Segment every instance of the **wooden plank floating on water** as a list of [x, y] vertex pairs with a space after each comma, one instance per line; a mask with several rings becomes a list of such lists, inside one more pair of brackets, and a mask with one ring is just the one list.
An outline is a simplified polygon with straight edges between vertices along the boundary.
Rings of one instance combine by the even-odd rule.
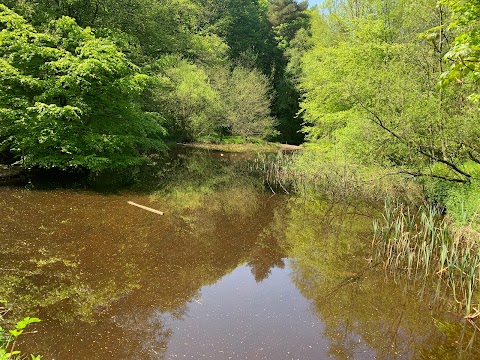
[[135, 203], [131, 201], [128, 201], [128, 204], [135, 206], [148, 211], [161, 215], [164, 215], [164, 213], [158, 210], [153, 209], [139, 204]]

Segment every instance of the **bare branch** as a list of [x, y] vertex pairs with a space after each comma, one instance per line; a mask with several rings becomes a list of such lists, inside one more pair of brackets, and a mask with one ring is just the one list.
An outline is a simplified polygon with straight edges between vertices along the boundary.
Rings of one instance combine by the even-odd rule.
[[[435, 156], [426, 151], [420, 147], [416, 144], [402, 137], [386, 126], [380, 116], [364, 104], [356, 95], [352, 94], [354, 98], [360, 105], [364, 109], [373, 116], [374, 120], [372, 121], [379, 126], [401, 142], [408, 146], [414, 148], [417, 152], [434, 161], [442, 163], [446, 165], [459, 174], [467, 178], [471, 178], [472, 176], [458, 168], [454, 163], [443, 158]], [[467, 180], [463, 182], [468, 182]]]
[[444, 176], [433, 174], [424, 173], [418, 172], [401, 171], [398, 173], [410, 175], [414, 177], [427, 177], [440, 179], [445, 181], [463, 183], [468, 183], [468, 180], [455, 178], [451, 178]]
[[471, 160], [478, 164], [480, 164], [480, 160], [478, 158], [474, 157], [474, 156], [471, 151], [469, 151], [467, 152]]

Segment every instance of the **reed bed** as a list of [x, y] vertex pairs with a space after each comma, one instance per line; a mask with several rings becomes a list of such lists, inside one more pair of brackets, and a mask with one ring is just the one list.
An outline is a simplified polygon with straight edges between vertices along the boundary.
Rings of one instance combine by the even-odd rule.
[[364, 185], [359, 179], [357, 174], [345, 165], [324, 164], [320, 167], [311, 163], [311, 166], [299, 165], [297, 159], [302, 154], [277, 152], [276, 154], [263, 154], [257, 157], [251, 166], [251, 170], [259, 172], [263, 178], [266, 185], [274, 192], [278, 190], [288, 193], [295, 192], [304, 195], [308, 188], [318, 194], [321, 194], [338, 199], [345, 199], [351, 197], [358, 197], [363, 195]]
[[451, 291], [456, 302], [465, 310], [466, 318], [471, 320], [480, 316], [478, 292], [480, 276], [480, 235], [472, 227], [466, 226], [457, 229], [443, 214], [441, 210], [434, 206], [422, 206], [415, 211], [403, 204], [395, 204], [386, 200], [384, 210], [383, 219], [374, 221], [374, 234], [373, 243], [375, 256], [383, 261], [385, 270], [394, 273], [403, 271], [409, 279], [424, 278], [438, 276]]
[[388, 196], [404, 200], [421, 199], [419, 188], [407, 182], [396, 174], [389, 174], [383, 169], [369, 169], [355, 166], [344, 161], [340, 162], [326, 160], [320, 161], [314, 157], [310, 158], [307, 152], [300, 152], [289, 153], [277, 152], [279, 153], [261, 154], [249, 165], [249, 170], [257, 172], [264, 180], [265, 185], [273, 191], [295, 192], [303, 195], [307, 190], [326, 197], [340, 201], [351, 199], [361, 199], [367, 201], [379, 202]]
[[274, 193], [276, 189], [280, 189], [287, 193], [289, 193], [299, 188], [304, 182], [304, 175], [296, 170], [294, 166], [294, 162], [292, 160], [292, 154], [284, 154], [282, 151], [275, 154], [260, 154], [250, 166], [250, 170], [260, 172], [264, 182]]

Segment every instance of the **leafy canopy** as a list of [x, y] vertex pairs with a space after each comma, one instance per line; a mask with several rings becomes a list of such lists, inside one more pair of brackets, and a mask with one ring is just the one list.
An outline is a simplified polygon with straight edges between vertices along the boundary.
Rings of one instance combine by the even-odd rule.
[[161, 150], [163, 146], [162, 137], [164, 133], [159, 115], [142, 111], [139, 99], [147, 87], [152, 84], [152, 79], [139, 71], [111, 41], [95, 37], [91, 29], [79, 27], [72, 18], [64, 17], [50, 22], [43, 32], [38, 31], [20, 16], [3, 5], [0, 6], [0, 144], [3, 150], [8, 150], [16, 155], [18, 163], [25, 167], [60, 168], [82, 168], [94, 170], [126, 166], [143, 162], [142, 152]]
[[479, 25], [480, 13], [480, 2], [477, 0], [445, 0], [441, 2], [448, 5], [452, 12], [452, 20], [449, 26], [450, 29], [459, 33], [454, 40], [453, 45], [445, 55], [445, 59], [450, 66], [447, 71], [442, 74], [442, 83], [446, 85], [453, 82], [470, 83], [471, 100], [480, 100], [480, 29]]
[[[311, 25], [315, 44], [302, 55], [302, 74], [299, 81], [304, 98], [301, 107], [308, 124], [304, 129], [312, 142], [316, 142], [327, 155], [356, 164], [395, 168], [399, 171], [418, 177], [427, 176], [461, 182], [469, 182], [474, 175], [467, 166], [469, 161], [479, 162], [480, 149], [477, 141], [480, 129], [478, 125], [478, 113], [469, 107], [462, 106], [465, 91], [455, 86], [443, 89], [437, 87], [438, 78], [442, 72], [443, 56], [447, 50], [449, 34], [440, 26], [434, 35], [428, 39], [419, 36], [420, 31], [433, 28], [437, 21], [441, 22], [444, 9], [436, 6], [436, 1], [426, 0], [421, 2], [407, 1], [396, 4], [387, 9], [380, 6], [377, 0], [360, 1], [353, 9], [348, 2], [340, 2], [336, 8], [317, 14]], [[429, 9], [438, 16], [433, 17], [423, 9]]]

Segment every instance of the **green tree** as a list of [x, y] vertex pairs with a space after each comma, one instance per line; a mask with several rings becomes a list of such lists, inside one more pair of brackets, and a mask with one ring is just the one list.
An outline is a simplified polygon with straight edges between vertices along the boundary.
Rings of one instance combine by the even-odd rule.
[[269, 74], [274, 63], [273, 54], [275, 46], [273, 37], [268, 24], [266, 7], [258, 0], [249, 1], [241, 0], [228, 0], [223, 2], [225, 11], [223, 16], [226, 24], [224, 36], [230, 48], [230, 57], [233, 59], [239, 58], [243, 53], [251, 53], [255, 55], [256, 63], [257, 67], [265, 74]]
[[299, 108], [299, 101], [300, 95], [294, 85], [294, 79], [291, 72], [287, 70], [290, 59], [295, 56], [297, 48], [291, 44], [299, 30], [308, 28], [309, 19], [309, 15], [307, 11], [308, 4], [306, 1], [298, 2], [294, 0], [270, 0], [268, 3], [268, 20], [275, 38], [276, 46], [275, 70], [274, 77], [274, 86], [276, 93], [273, 106], [273, 113], [279, 120], [278, 129], [280, 132], [279, 140], [297, 143], [301, 143], [303, 138], [300, 132], [302, 120], [302, 116], [298, 114]]
[[232, 135], [238, 135], [246, 138], [254, 136], [264, 138], [275, 135], [275, 120], [270, 114], [270, 108], [272, 97], [272, 89], [268, 78], [258, 70], [237, 66], [231, 73], [225, 99], [226, 107], [226, 123], [230, 129]]
[[[208, 99], [216, 96], [206, 89], [203, 108], [198, 102], [194, 111], [191, 101], [195, 101], [196, 94], [189, 98], [184, 108], [190, 108], [197, 118], [191, 119], [180, 125], [179, 107], [173, 104], [184, 100], [175, 99], [174, 83], [187, 82], [188, 73], [186, 66], [183, 80], [179, 80], [179, 75], [166, 74], [166, 67], [157, 65], [167, 58], [183, 59], [199, 71], [190, 68], [192, 77], [207, 75], [204, 80], [192, 79], [191, 83], [198, 82], [206, 84], [203, 88], [207, 89], [216, 69], [228, 69], [238, 64], [248, 63], [270, 79], [274, 89], [270, 105], [272, 116], [281, 120], [277, 122], [277, 140], [299, 143], [304, 138], [299, 132], [302, 116], [297, 117], [299, 95], [286, 68], [289, 58], [284, 55], [286, 44], [291, 42], [296, 31], [306, 24], [306, 2], [287, 2], [280, 7], [275, 8], [277, 19], [273, 27], [269, 20], [269, 5], [267, 0], [166, 0], [117, 0], [54, 0], [36, 1], [6, 0], [6, 4], [34, 26], [37, 32], [48, 35], [51, 30], [49, 24], [65, 16], [73, 18], [80, 27], [89, 28], [97, 40], [110, 43], [132, 63], [140, 68], [129, 67], [133, 72], [147, 74], [156, 80], [167, 81], [158, 87], [149, 85], [155, 94], [143, 95], [132, 102], [138, 107], [148, 110], [152, 113], [165, 111], [171, 121], [172, 137], [179, 136], [179, 140], [192, 139], [224, 131], [226, 126], [225, 116], [217, 115], [218, 109], [225, 105], [221, 100], [216, 104]], [[217, 126], [213, 126], [216, 121], [222, 122]], [[184, 127], [189, 122], [190, 129]]]
[[114, 40], [121, 50], [124, 50], [129, 59], [139, 65], [145, 65], [166, 54], [179, 53], [193, 57], [197, 56], [196, 50], [202, 50], [199, 41], [208, 42], [212, 38], [207, 34], [203, 33], [200, 28], [204, 10], [196, 1], [188, 0], [149, 1], [144, 0], [49, 0], [34, 2], [27, 2], [20, 0], [8, 0], [7, 6], [17, 11], [35, 25], [42, 26], [53, 20], [66, 16], [74, 18], [81, 27], [91, 27], [95, 29], [95, 34], [100, 37], [108, 37]]
[[215, 134], [218, 130], [221, 117], [221, 103], [218, 95], [212, 87], [208, 76], [202, 68], [185, 60], [172, 59], [174, 63], [164, 70], [164, 74], [160, 78], [165, 90], [157, 92], [157, 99], [164, 114], [169, 120], [169, 125], [170, 132], [176, 140], [185, 141], [198, 140], [199, 138]]
[[94, 37], [91, 29], [79, 27], [73, 19], [66, 17], [50, 22], [45, 32], [39, 32], [20, 16], [0, 4], [0, 120], [1, 124], [0, 137], [2, 149], [14, 153], [18, 163], [25, 167], [60, 168], [81, 168], [93, 170], [128, 166], [146, 161], [141, 153], [163, 149], [161, 118], [158, 114], [144, 112], [139, 105], [139, 98], [152, 82], [149, 77], [138, 72], [138, 68], [128, 61], [112, 42]]
[[472, 95], [472, 99], [480, 101], [480, 31], [478, 21], [480, 17], [480, 5], [478, 1], [472, 0], [461, 1], [457, 0], [445, 0], [440, 3], [448, 5], [452, 12], [452, 19], [449, 28], [457, 32], [458, 36], [455, 39], [451, 48], [445, 56], [446, 61], [450, 66], [448, 70], [443, 74], [442, 80], [445, 85], [457, 81], [463, 84], [465, 82], [469, 83], [469, 91]]
[[439, 90], [436, 85], [438, 77], [442, 71], [442, 58], [447, 50], [448, 34], [444, 32], [420, 38], [417, 34], [441, 23], [444, 9], [437, 7], [434, 1], [414, 2], [404, 2], [382, 7], [375, 1], [365, 1], [360, 3], [357, 11], [345, 11], [345, 7], [318, 16], [321, 20], [314, 20], [313, 37], [320, 40], [303, 56], [303, 74], [299, 84], [304, 94], [302, 105], [305, 119], [311, 124], [305, 129], [311, 141], [318, 143], [324, 151], [357, 164], [394, 167], [413, 176], [427, 176], [463, 182], [471, 181], [472, 173], [467, 167], [469, 159], [467, 143], [476, 159], [478, 148], [472, 141], [478, 137], [478, 116], [471, 110], [460, 105], [464, 95], [458, 88]]
[[306, 1], [298, 2], [294, 0], [270, 0], [268, 4], [268, 19], [274, 31], [279, 48], [287, 48], [291, 40], [294, 38], [297, 31], [308, 26], [308, 15], [306, 11], [308, 7], [308, 2]]

